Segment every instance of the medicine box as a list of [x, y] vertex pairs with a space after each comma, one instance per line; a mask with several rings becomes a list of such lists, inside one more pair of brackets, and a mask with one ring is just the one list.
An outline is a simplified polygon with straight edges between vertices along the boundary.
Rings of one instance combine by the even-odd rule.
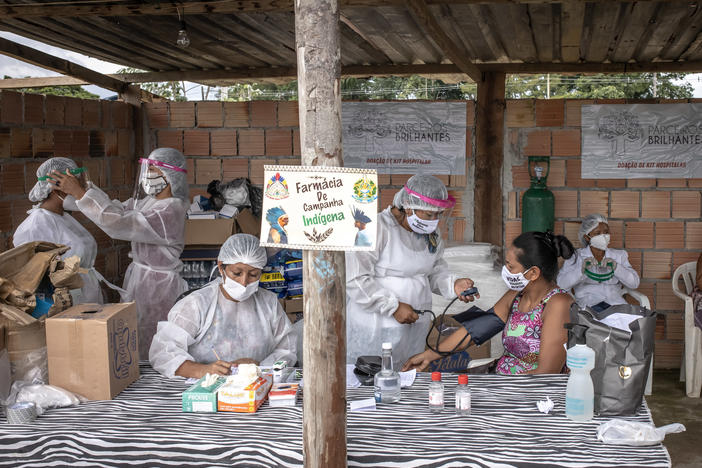
[[219, 388], [217, 392], [217, 405], [218, 411], [222, 411], [252, 413], [256, 412], [265, 400], [272, 386], [273, 376], [270, 374], [264, 374], [255, 381], [244, 388], [232, 385], [224, 385]]
[[295, 383], [275, 383], [269, 393], [269, 404], [271, 407], [286, 406], [295, 406], [297, 401], [297, 397], [299, 389], [299, 384]]
[[182, 394], [182, 412], [212, 413], [217, 412], [217, 391], [226, 381], [225, 377], [219, 376], [215, 382], [209, 386], [203, 386], [206, 376], [203, 376]]

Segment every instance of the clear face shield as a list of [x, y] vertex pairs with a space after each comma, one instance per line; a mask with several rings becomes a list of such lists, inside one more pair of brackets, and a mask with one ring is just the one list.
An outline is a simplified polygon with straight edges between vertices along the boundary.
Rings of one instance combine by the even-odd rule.
[[139, 161], [139, 169], [133, 192], [132, 199], [134, 203], [133, 209], [140, 200], [151, 197], [157, 197], [170, 187], [168, 180], [165, 174], [165, 170], [172, 170], [180, 172], [186, 172], [185, 169], [160, 161], [152, 159], [141, 158]]

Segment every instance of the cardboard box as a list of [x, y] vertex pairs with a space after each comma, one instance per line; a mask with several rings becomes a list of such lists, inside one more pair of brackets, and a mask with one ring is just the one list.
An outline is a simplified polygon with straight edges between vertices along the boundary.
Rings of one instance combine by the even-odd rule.
[[236, 233], [233, 219], [219, 218], [221, 219], [189, 219], [185, 221], [185, 245], [206, 245], [221, 246], [232, 234]]
[[255, 413], [265, 400], [272, 386], [273, 376], [270, 374], [264, 374], [251, 384], [244, 389], [228, 385], [224, 385], [220, 387], [217, 393], [218, 402], [217, 405], [219, 411]]
[[220, 376], [214, 384], [206, 387], [201, 386], [205, 378], [204, 376], [182, 394], [182, 412], [197, 412], [212, 413], [217, 412], [217, 391], [226, 381], [226, 377]]
[[236, 222], [237, 232], [250, 234], [260, 238], [261, 226], [261, 219], [254, 216], [250, 209], [244, 209], [235, 218]]
[[107, 400], [113, 398], [133, 382], [139, 378], [137, 323], [137, 315], [135, 302], [116, 304], [82, 304], [68, 309], [46, 320], [46, 336], [49, 370], [49, 384], [64, 388], [93, 400]]
[[5, 323], [3, 340], [6, 345], [11, 366], [11, 373], [12, 381], [31, 380], [35, 377], [47, 378], [48, 374], [46, 358], [47, 354], [45, 327], [45, 320], [35, 320], [29, 325], [17, 325], [9, 322]]

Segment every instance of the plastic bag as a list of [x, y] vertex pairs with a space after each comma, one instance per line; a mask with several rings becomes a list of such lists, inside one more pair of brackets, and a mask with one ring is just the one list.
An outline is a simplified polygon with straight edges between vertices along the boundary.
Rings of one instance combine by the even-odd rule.
[[30, 402], [36, 404], [37, 414], [41, 415], [46, 409], [73, 406], [77, 405], [82, 401], [87, 401], [86, 399], [64, 389], [56, 386], [40, 384], [30, 384], [27, 382], [14, 382], [11, 397], [16, 393], [14, 402]]
[[25, 352], [22, 357], [11, 362], [11, 372], [13, 381], [25, 381], [37, 383], [43, 383], [48, 381], [48, 365], [47, 348], [44, 347]]
[[638, 446], [654, 445], [660, 443], [664, 440], [666, 434], [673, 433], [679, 433], [686, 430], [684, 425], [677, 423], [667, 425], [657, 428], [651, 424], [624, 420], [615, 419], [601, 424], [598, 429], [597, 434], [597, 439], [606, 444]]

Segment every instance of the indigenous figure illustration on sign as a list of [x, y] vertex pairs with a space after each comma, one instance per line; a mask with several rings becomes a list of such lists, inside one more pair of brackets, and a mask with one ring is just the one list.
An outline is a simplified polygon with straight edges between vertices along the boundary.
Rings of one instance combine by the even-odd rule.
[[372, 242], [368, 235], [366, 231], [366, 226], [371, 220], [364, 212], [354, 207], [353, 207], [352, 211], [352, 215], [354, 220], [354, 227], [359, 230], [356, 235], [355, 242], [354, 246], [364, 247], [368, 247], [372, 245]]
[[287, 232], [285, 228], [289, 221], [288, 215], [286, 213], [281, 207], [275, 207], [269, 209], [266, 213], [266, 220], [271, 226], [268, 237], [267, 242], [279, 244], [287, 244], [288, 242]]
[[287, 182], [283, 176], [276, 172], [277, 173], [268, 180], [265, 192], [267, 197], [276, 200], [281, 200], [287, 198], [289, 195], [289, 191]]

